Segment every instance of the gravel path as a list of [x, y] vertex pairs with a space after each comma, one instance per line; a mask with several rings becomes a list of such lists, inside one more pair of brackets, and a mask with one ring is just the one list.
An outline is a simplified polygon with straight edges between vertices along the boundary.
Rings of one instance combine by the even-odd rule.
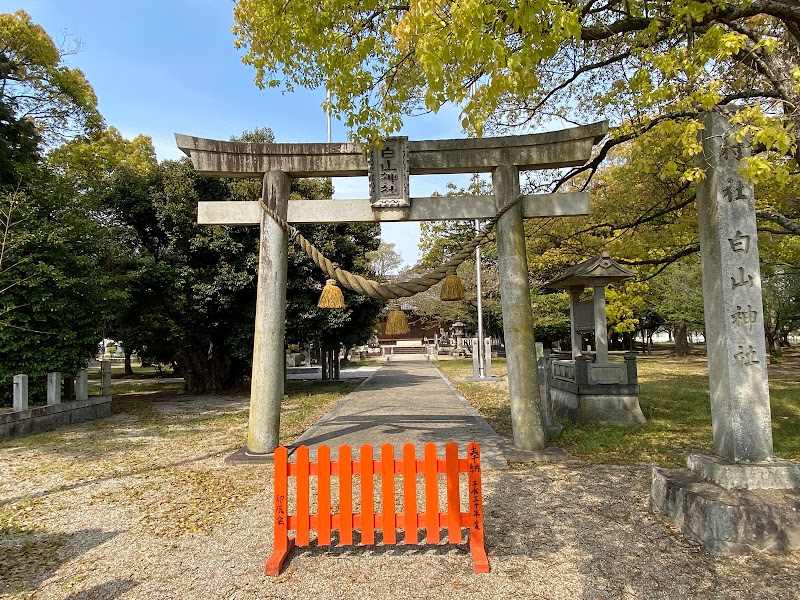
[[495, 598], [504, 596], [532, 598], [797, 598], [800, 554], [714, 557], [648, 511], [650, 466], [586, 466], [578, 461], [486, 472], [484, 482], [486, 543], [492, 572], [474, 576], [467, 546], [412, 546], [297, 549], [290, 555], [279, 578], [264, 577], [263, 565], [271, 550], [271, 465], [224, 465], [224, 458], [239, 446], [246, 416], [246, 397], [207, 397], [189, 400], [173, 398], [151, 404], [130, 404], [109, 419], [0, 445], [0, 597], [53, 599], [144, 598]]

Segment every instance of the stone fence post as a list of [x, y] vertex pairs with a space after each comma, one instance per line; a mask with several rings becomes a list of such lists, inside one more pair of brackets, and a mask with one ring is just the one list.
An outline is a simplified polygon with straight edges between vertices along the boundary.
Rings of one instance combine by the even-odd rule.
[[492, 340], [489, 338], [484, 338], [484, 375], [487, 379], [492, 377]]
[[478, 350], [479, 345], [478, 338], [471, 338], [472, 357], [473, 369], [473, 378], [478, 379], [480, 375], [480, 371], [479, 364], [480, 358]]
[[626, 369], [626, 382], [630, 385], [638, 385], [638, 375], [636, 359], [636, 355], [633, 353], [624, 353], [624, 362]]
[[46, 395], [47, 405], [56, 405], [61, 403], [61, 372], [51, 372], [47, 374], [47, 388]]
[[101, 373], [101, 387], [100, 396], [108, 396], [112, 394], [111, 387], [111, 361], [100, 361]]
[[76, 375], [75, 382], [75, 395], [77, 401], [84, 400], [88, 400], [88, 373], [87, 369], [79, 369]]
[[13, 410], [17, 411], [28, 410], [28, 375], [24, 374], [18, 374], [13, 377]]

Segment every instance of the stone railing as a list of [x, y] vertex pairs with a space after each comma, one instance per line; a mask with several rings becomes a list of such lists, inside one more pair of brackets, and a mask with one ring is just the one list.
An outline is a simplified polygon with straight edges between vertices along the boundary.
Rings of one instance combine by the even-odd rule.
[[99, 418], [110, 415], [110, 405], [112, 397], [111, 386], [111, 362], [101, 361], [101, 378], [100, 395], [90, 397], [88, 393], [88, 373], [86, 369], [79, 370], [74, 379], [70, 378], [64, 381], [66, 388], [74, 390], [75, 399], [62, 402], [61, 389], [62, 381], [61, 372], [52, 372], [47, 374], [46, 406], [29, 407], [29, 379], [27, 374], [16, 374], [13, 379], [13, 412], [0, 413], [0, 440], [31, 433], [49, 430], [64, 425]]
[[566, 381], [575, 382], [575, 365], [573, 361], [569, 360], [565, 360], [553, 359], [551, 366], [551, 373], [553, 378]]
[[580, 385], [636, 385], [638, 381], [635, 354], [627, 353], [622, 362], [593, 363], [584, 356], [577, 357], [573, 360], [551, 359], [551, 376], [556, 380], [566, 381]]

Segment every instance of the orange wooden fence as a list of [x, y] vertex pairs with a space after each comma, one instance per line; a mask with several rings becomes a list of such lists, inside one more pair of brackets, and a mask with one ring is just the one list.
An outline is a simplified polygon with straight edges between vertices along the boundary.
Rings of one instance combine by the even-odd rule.
[[[309, 462], [309, 447], [301, 446], [295, 451], [296, 462], [289, 463], [287, 447], [278, 447], [274, 454], [275, 499], [274, 512], [274, 550], [266, 564], [265, 574], [277, 576], [286, 557], [295, 545], [308, 546], [310, 542], [310, 530], [317, 530], [317, 545], [332, 545], [332, 531], [339, 530], [338, 545], [353, 545], [353, 531], [359, 529], [361, 545], [375, 544], [375, 530], [382, 531], [382, 544], [396, 544], [396, 529], [404, 531], [404, 544], [419, 544], [419, 528], [426, 529], [425, 542], [437, 545], [440, 541], [440, 528], [447, 528], [447, 543], [457, 544], [462, 542], [462, 528], [469, 528], [469, 543], [476, 574], [489, 571], [488, 558], [484, 547], [480, 449], [477, 443], [467, 444], [467, 459], [459, 459], [457, 445], [451, 442], [445, 445], [445, 460], [438, 459], [436, 445], [430, 442], [424, 446], [424, 458], [418, 461], [414, 444], [405, 444], [402, 449], [402, 460], [395, 460], [393, 445], [382, 445], [380, 460], [373, 460], [373, 448], [369, 445], [360, 446], [359, 460], [352, 460], [351, 449], [347, 444], [340, 447], [337, 461], [331, 461], [329, 446], [319, 446], [316, 462]], [[469, 510], [461, 513], [459, 473], [467, 473]], [[438, 476], [441, 472], [445, 475], [447, 497], [446, 512], [439, 512]], [[403, 510], [396, 512], [394, 474], [401, 474], [403, 478]], [[331, 479], [337, 475], [339, 479], [339, 513], [331, 513]], [[310, 479], [313, 475], [317, 477], [317, 514], [310, 514]], [[424, 510], [417, 511], [417, 474], [423, 475], [425, 494]], [[289, 477], [296, 477], [296, 514], [289, 514]], [[380, 493], [382, 510], [377, 515], [374, 510], [374, 475], [381, 475]], [[356, 476], [360, 478], [360, 512], [354, 512], [353, 483]], [[296, 531], [295, 538], [289, 538], [289, 531]]]

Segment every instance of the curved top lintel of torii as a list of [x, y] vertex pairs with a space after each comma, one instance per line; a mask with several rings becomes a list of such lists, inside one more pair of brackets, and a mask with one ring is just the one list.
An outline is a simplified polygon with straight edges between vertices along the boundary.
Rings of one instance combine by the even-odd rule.
[[[408, 141], [410, 175], [470, 173], [490, 172], [499, 165], [514, 165], [520, 170], [529, 170], [566, 167], [582, 165], [590, 158], [592, 147], [604, 137], [608, 129], [608, 121], [602, 121], [587, 125], [548, 132], [513, 136], [440, 140]], [[191, 159], [196, 171], [202, 175], [245, 178], [258, 178], [268, 171], [281, 171], [293, 177], [342, 177], [367, 175], [368, 167], [366, 153], [358, 145], [351, 143], [266, 144], [249, 142], [213, 140], [175, 133], [177, 146]]]

